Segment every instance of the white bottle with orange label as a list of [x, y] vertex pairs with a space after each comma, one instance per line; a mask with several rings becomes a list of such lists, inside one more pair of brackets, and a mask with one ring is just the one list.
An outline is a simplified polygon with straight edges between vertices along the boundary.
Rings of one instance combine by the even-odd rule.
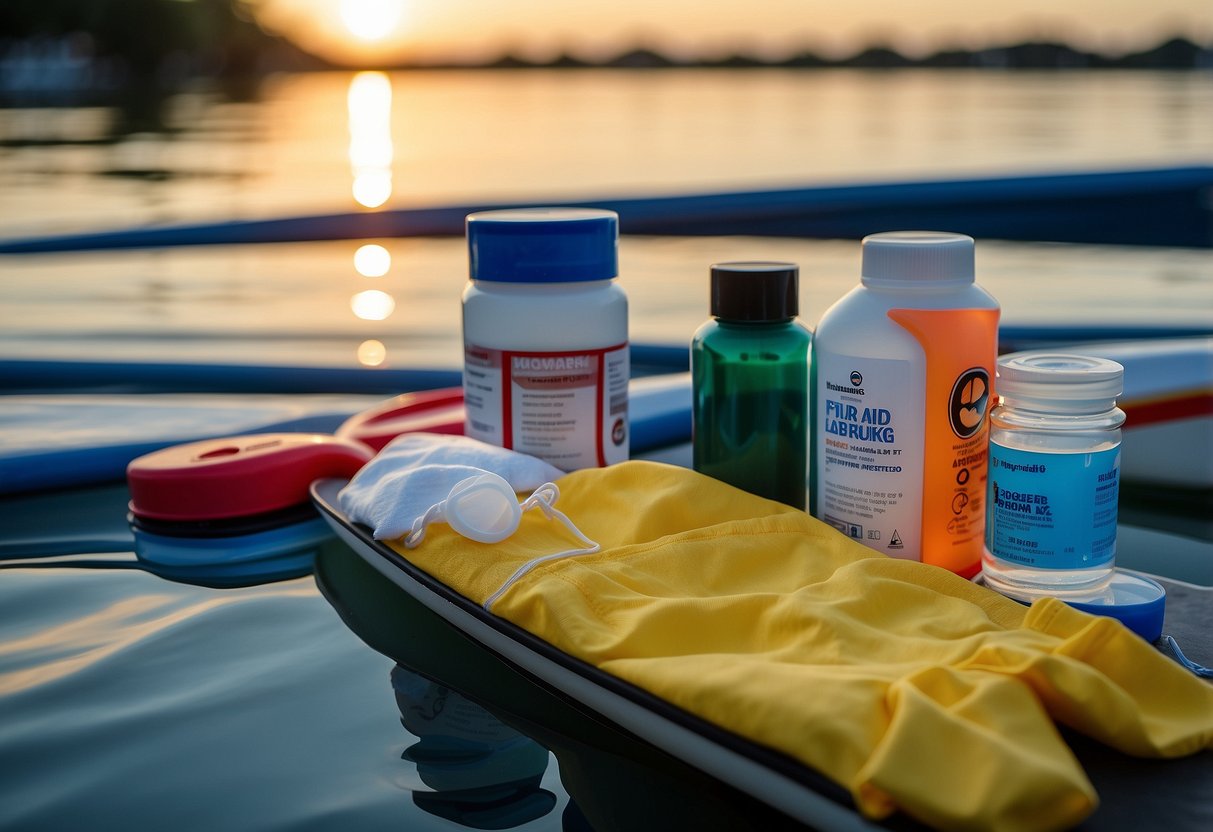
[[988, 410], [997, 351], [998, 303], [974, 282], [974, 241], [965, 235], [934, 232], [890, 232], [863, 239], [861, 284], [826, 311], [816, 330], [812, 371], [814, 453], [810, 480], [810, 509], [813, 515], [873, 549], [895, 557], [924, 561], [970, 577], [980, 569], [984, 528], [987, 470]]

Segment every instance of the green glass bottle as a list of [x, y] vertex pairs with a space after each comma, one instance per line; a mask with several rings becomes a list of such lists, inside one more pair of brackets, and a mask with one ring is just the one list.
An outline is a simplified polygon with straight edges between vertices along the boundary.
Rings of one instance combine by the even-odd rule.
[[711, 313], [713, 317], [696, 331], [691, 343], [691, 363], [693, 383], [693, 465], [695, 470], [750, 492], [802, 509], [806, 506], [808, 461], [809, 367], [811, 333], [794, 319], [798, 312], [798, 268], [795, 264], [772, 262], [732, 262], [711, 266]]

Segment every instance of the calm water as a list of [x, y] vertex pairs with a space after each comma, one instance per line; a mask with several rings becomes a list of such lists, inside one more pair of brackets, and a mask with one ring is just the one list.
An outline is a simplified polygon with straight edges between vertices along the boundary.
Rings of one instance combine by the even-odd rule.
[[[176, 96], [139, 131], [105, 109], [0, 111], [0, 235], [10, 237], [168, 222], [356, 210], [356, 198], [390, 207], [491, 200], [593, 197], [805, 184], [1213, 162], [1213, 76], [1170, 73], [688, 72], [657, 73], [418, 73], [360, 82], [351, 73], [284, 77], [267, 84], [256, 101], [233, 103], [201, 92]], [[174, 584], [131, 570], [0, 570], [0, 828], [243, 829], [588, 828], [570, 793], [589, 776], [452, 692], [367, 647], [307, 578], [257, 588], [220, 590]], [[0, 259], [0, 358], [36, 356], [458, 366], [459, 292], [466, 277], [466, 254], [459, 240], [378, 240], [392, 260], [382, 277], [360, 274], [353, 242]], [[1207, 324], [1213, 317], [1213, 261], [1208, 252], [982, 242], [979, 279], [1000, 301], [1010, 322]], [[810, 323], [857, 279], [858, 249], [853, 242], [721, 238], [624, 238], [620, 255], [634, 341], [684, 343], [707, 313], [706, 265], [728, 259], [787, 259], [802, 264], [802, 316]], [[36, 526], [45, 541], [72, 529], [122, 535], [126, 490], [118, 486], [41, 502]], [[32, 517], [31, 501], [0, 500], [0, 518]], [[635, 802], [627, 790], [611, 795], [619, 806]], [[1144, 558], [1158, 542], [1135, 543]]]
[[[169, 222], [359, 210], [355, 196], [393, 208], [443, 203], [690, 192], [841, 181], [868, 181], [1213, 163], [1213, 75], [1200, 73], [794, 72], [538, 72], [517, 73], [314, 74], [267, 81], [255, 102], [232, 103], [198, 91], [165, 101], [157, 132], [132, 132], [120, 116], [104, 109], [0, 110], [0, 233], [8, 237]], [[466, 252], [458, 240], [378, 240], [392, 256], [386, 275], [365, 278], [353, 262], [358, 242], [0, 258], [0, 356], [128, 357], [457, 366], [459, 295], [466, 276]], [[983, 242], [979, 250], [979, 280], [1001, 300], [1007, 322], [1206, 323], [1213, 312], [1213, 259], [1208, 252]], [[621, 245], [622, 281], [630, 296], [633, 339], [683, 344], [706, 313], [706, 265], [726, 259], [787, 259], [802, 264], [802, 316], [810, 324], [857, 280], [858, 250], [854, 243], [725, 238], [625, 238]]]
[[105, 109], [0, 110], [0, 208], [5, 236], [197, 218], [224, 218], [352, 209], [354, 179], [361, 176], [363, 195], [383, 195], [390, 175], [389, 207], [492, 200], [595, 197], [872, 180], [1213, 163], [1213, 75], [1205, 73], [906, 71], [690, 71], [410, 73], [376, 78], [343, 73], [288, 76], [266, 83], [256, 101], [232, 104], [202, 93], [178, 95], [138, 124]]

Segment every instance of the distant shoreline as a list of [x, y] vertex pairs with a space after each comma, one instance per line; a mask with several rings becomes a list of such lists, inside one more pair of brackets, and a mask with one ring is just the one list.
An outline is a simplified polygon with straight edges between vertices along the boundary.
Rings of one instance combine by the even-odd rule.
[[1066, 70], [1213, 70], [1213, 42], [1197, 43], [1191, 37], [1208, 38], [1179, 31], [1148, 49], [1117, 55], [1088, 51], [1049, 37], [972, 49], [944, 47], [926, 56], [907, 56], [887, 43], [872, 42], [847, 56], [825, 55], [810, 40], [775, 60], [743, 50], [717, 57], [677, 57], [639, 39], [614, 55], [588, 57], [571, 48], [546, 60], [508, 51], [483, 59], [392, 59], [341, 61], [320, 57], [260, 25], [247, 2], [163, 2], [159, 0], [125, 0], [101, 3], [97, 0], [41, 0], [37, 2], [0, 2], [0, 95], [61, 90], [137, 88], [167, 90], [204, 77], [246, 83], [277, 73], [324, 70], [553, 70], [604, 69], [647, 70], [674, 69], [820, 69], [849, 68], [869, 70], [915, 69]]
[[[1148, 49], [1116, 56], [1084, 51], [1063, 43], [1043, 41], [1017, 43], [973, 50], [945, 49], [923, 57], [909, 57], [888, 46], [870, 46], [843, 58], [826, 57], [806, 48], [777, 61], [742, 53], [714, 58], [677, 58], [651, 48], [630, 48], [606, 59], [594, 60], [567, 53], [542, 61], [507, 53], [484, 61], [408, 61], [344, 64], [319, 57], [244, 20], [223, 35], [204, 37], [185, 18], [165, 28], [158, 41], [140, 36], [138, 29], [118, 27], [121, 37], [72, 26], [60, 31], [35, 28], [14, 38], [0, 38], [0, 106], [48, 106], [110, 101], [124, 96], [137, 109], [140, 102], [158, 99], [198, 81], [218, 83], [230, 98], [254, 98], [256, 84], [274, 74], [320, 71], [548, 71], [777, 70], [800, 71], [846, 69], [868, 71], [929, 70], [1028, 71], [1152, 71], [1213, 72], [1213, 44], [1203, 46], [1183, 37], [1172, 38]], [[214, 7], [180, 4], [158, 7], [186, 17]]]
[[[807, 49], [776, 61], [742, 53], [711, 59], [678, 59], [648, 48], [634, 48], [604, 60], [590, 60], [571, 54], [563, 54], [548, 60], [532, 60], [509, 53], [493, 60], [473, 62], [442, 61], [428, 62], [394, 62], [377, 65], [375, 69], [410, 70], [642, 69], [647, 70], [701, 68], [706, 69], [818, 69], [847, 68], [884, 70], [921, 68], [944, 69], [1047, 70], [1139, 69], [1152, 70], [1213, 70], [1213, 46], [1203, 46], [1177, 36], [1146, 50], [1115, 56], [1080, 50], [1065, 44], [1053, 42], [1024, 42], [973, 50], [947, 49], [919, 58], [907, 56], [888, 46], [871, 46], [845, 58], [829, 58]], [[326, 67], [341, 68], [339, 64], [325, 63]]]

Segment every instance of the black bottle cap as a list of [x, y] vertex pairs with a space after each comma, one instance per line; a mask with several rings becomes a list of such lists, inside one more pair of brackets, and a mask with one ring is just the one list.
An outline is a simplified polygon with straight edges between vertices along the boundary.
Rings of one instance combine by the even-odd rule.
[[722, 263], [711, 265], [710, 313], [714, 316], [725, 320], [747, 322], [774, 322], [790, 320], [798, 314], [798, 266], [792, 263], [780, 262], [750, 261]]

